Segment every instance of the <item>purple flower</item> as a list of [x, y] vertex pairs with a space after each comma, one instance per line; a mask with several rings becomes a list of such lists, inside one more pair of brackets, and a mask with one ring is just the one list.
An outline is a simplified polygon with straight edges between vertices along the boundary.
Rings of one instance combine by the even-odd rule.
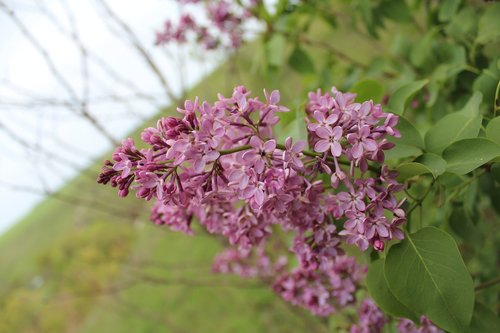
[[324, 152], [330, 149], [332, 155], [336, 157], [340, 156], [342, 152], [342, 147], [339, 141], [341, 140], [342, 136], [342, 129], [339, 125], [333, 128], [327, 127], [319, 127], [315, 132], [320, 139], [314, 146], [315, 151], [320, 152]]
[[320, 128], [327, 128], [332, 126], [336, 124], [339, 119], [339, 115], [336, 113], [334, 113], [330, 115], [326, 118], [324, 113], [320, 111], [315, 111], [313, 117], [318, 122], [314, 123], [310, 123], [307, 128], [311, 131], [315, 132]]
[[294, 168], [299, 170], [303, 168], [303, 163], [301, 159], [301, 154], [307, 144], [303, 141], [299, 141], [293, 144], [293, 139], [289, 136], [285, 141], [285, 145], [286, 149], [283, 153], [283, 158], [285, 168], [286, 167], [290, 166]]
[[[138, 198], [154, 201], [151, 217], [153, 222], [192, 235], [191, 222], [196, 221], [211, 234], [226, 238], [233, 247], [221, 253], [214, 262], [214, 271], [250, 277], [259, 276], [270, 282], [274, 281], [273, 288], [284, 299], [317, 315], [326, 316], [346, 306], [356, 303], [356, 293], [366, 270], [356, 264], [355, 259], [344, 255], [343, 244], [352, 244], [365, 252], [369, 247], [382, 251], [389, 240], [404, 238], [402, 227], [406, 220], [403, 203], [395, 194], [404, 188], [396, 179], [397, 175], [382, 164], [379, 170], [376, 162], [384, 163], [384, 151], [391, 147], [385, 136], [398, 134], [394, 128], [398, 117], [382, 112], [381, 107], [370, 102], [354, 103], [354, 95], [336, 90], [323, 94], [320, 90], [309, 94], [310, 100], [306, 107], [309, 141], [316, 152], [306, 151], [306, 143], [287, 138], [283, 144], [276, 143], [274, 129], [279, 120], [275, 113], [289, 110], [281, 105], [279, 91], [265, 92], [265, 102], [254, 96], [243, 86], [237, 86], [230, 97], [219, 96], [214, 103], [187, 100], [178, 110], [180, 117], [161, 118], [154, 127], [147, 128], [140, 137], [149, 147], [138, 150], [130, 138], [114, 151], [111, 161], [105, 161], [97, 182], [117, 187], [119, 196], [125, 196], [133, 190]], [[361, 303], [360, 324], [353, 327], [354, 332], [377, 332], [383, 320], [369, 301]], [[214, 18], [225, 27], [233, 15], [231, 8], [222, 6], [214, 12]], [[182, 23], [184, 31], [199, 28], [186, 17]], [[368, 160], [377, 168], [368, 170]]]
[[420, 319], [420, 327], [419, 327], [409, 319], [401, 319], [398, 324], [397, 328], [400, 333], [444, 333], [444, 331], [440, 329], [436, 326], [425, 316], [421, 316]]
[[350, 332], [353, 333], [382, 333], [385, 325], [388, 321], [388, 320], [374, 302], [370, 299], [364, 299], [361, 304], [358, 313], [359, 323], [352, 326]]
[[263, 172], [268, 159], [270, 159], [276, 147], [276, 140], [269, 140], [264, 143], [257, 137], [253, 136], [250, 140], [250, 145], [254, 148], [251, 150], [249, 150], [242, 155], [243, 160], [248, 163], [255, 168], [255, 171], [259, 174]]
[[371, 130], [368, 125], [365, 125], [360, 128], [358, 133], [351, 133], [347, 135], [347, 140], [352, 146], [351, 151], [350, 149], [352, 155], [354, 159], [358, 159], [362, 157], [365, 151], [372, 152], [377, 149], [377, 145], [376, 141], [370, 138]]

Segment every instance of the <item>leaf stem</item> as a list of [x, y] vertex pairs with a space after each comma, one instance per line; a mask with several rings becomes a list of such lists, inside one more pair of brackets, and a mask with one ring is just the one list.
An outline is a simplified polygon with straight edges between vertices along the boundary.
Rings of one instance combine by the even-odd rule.
[[427, 197], [436, 181], [436, 179], [434, 179], [429, 186], [426, 191], [421, 198], [416, 200], [413, 205], [409, 208], [407, 212], [407, 216], [409, 216], [412, 212], [414, 210], [418, 207], [422, 205], [423, 202], [426, 198]]
[[[231, 149], [219, 151], [220, 155], [227, 155], [238, 152], [250, 149], [253, 147], [249, 145], [242, 145], [244, 146], [236, 147]], [[319, 153], [307, 150], [301, 151], [305, 156], [312, 157], [324, 157], [324, 155]], [[372, 165], [369, 165], [368, 168], [371, 171], [375, 173], [380, 173], [380, 169]], [[350, 161], [338, 159], [338, 163], [344, 165], [349, 166], [351, 165]], [[285, 151], [287, 149], [285, 145], [277, 143], [276, 146], [277, 149]], [[326, 156], [326, 160], [333, 163], [335, 162], [334, 158], [330, 156]]]
[[499, 81], [496, 88], [494, 102], [494, 109], [493, 116], [495, 119], [499, 105], [497, 103], [499, 102], [500, 90], [500, 79]]
[[227, 155], [238, 152], [250, 149], [253, 147], [249, 145], [243, 145], [243, 146], [232, 148], [233, 149], [223, 150], [219, 151], [220, 155]]

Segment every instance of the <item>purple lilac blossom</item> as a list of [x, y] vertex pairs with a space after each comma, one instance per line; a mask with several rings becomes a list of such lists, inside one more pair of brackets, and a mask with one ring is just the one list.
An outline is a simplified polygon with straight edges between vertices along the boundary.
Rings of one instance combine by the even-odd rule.
[[412, 321], [408, 319], [401, 319], [397, 326], [399, 332], [402, 333], [444, 333], [444, 331], [435, 326], [427, 317], [421, 315], [420, 320], [420, 327], [418, 326]]
[[382, 312], [377, 306], [373, 300], [369, 299], [366, 299], [361, 302], [358, 312], [358, 324], [351, 326], [350, 333], [382, 333], [385, 325], [389, 321]]
[[[178, 108], [179, 116], [159, 119], [155, 127], [144, 129], [140, 139], [150, 147], [139, 149], [130, 138], [114, 151], [111, 161], [106, 161], [97, 182], [117, 187], [120, 196], [127, 196], [132, 190], [138, 198], [154, 201], [151, 217], [153, 222], [187, 234], [193, 234], [193, 222], [198, 221], [209, 233], [225, 237], [232, 248], [218, 256], [213, 270], [249, 276], [275, 276], [274, 290], [285, 299], [318, 315], [329, 315], [341, 307], [355, 302], [354, 294], [366, 269], [356, 264], [354, 258], [345, 255], [341, 244], [352, 244], [365, 251], [371, 248], [381, 252], [390, 239], [403, 239], [402, 226], [407, 218], [401, 207], [404, 201], [396, 196], [404, 187], [396, 181], [397, 174], [384, 165], [384, 151], [392, 147], [385, 136], [400, 136], [396, 128], [397, 116], [383, 112], [380, 106], [370, 102], [356, 103], [354, 94], [340, 92], [334, 88], [329, 93], [311, 92], [306, 109], [309, 149], [306, 142], [287, 138], [284, 143], [277, 142], [272, 129], [279, 121], [278, 114], [290, 110], [281, 104], [279, 91], [265, 92], [265, 101], [253, 96], [244, 86], [237, 86], [229, 98], [219, 94], [216, 102], [185, 101], [183, 108]], [[285, 264], [282, 256], [296, 256], [297, 265]]]
[[[193, 39], [200, 43], [205, 49], [210, 50], [220, 47], [232, 48], [234, 49], [240, 47], [243, 41], [244, 23], [254, 16], [252, 10], [256, 4], [255, 0], [237, 2], [222, 0], [177, 0], [181, 5], [190, 5], [203, 6], [205, 15], [209, 23], [198, 21], [191, 14], [183, 13], [177, 23], [169, 20], [164, 23], [164, 28], [156, 33], [156, 45], [165, 45], [172, 42], [180, 44], [184, 44]], [[190, 12], [189, 7], [185, 12]]]

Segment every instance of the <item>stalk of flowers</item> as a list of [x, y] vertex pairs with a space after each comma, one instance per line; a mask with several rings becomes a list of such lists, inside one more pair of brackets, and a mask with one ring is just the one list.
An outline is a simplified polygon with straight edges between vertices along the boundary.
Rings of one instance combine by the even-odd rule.
[[163, 30], [156, 33], [156, 45], [163, 45], [173, 42], [183, 44], [193, 39], [201, 44], [205, 49], [210, 50], [220, 47], [237, 48], [242, 44], [243, 38], [243, 26], [250, 18], [254, 17], [253, 10], [257, 3], [256, 0], [232, 2], [224, 0], [177, 0], [182, 4], [198, 4], [203, 3], [203, 8], [208, 22], [205, 23], [195, 20], [193, 16], [188, 13], [183, 13], [178, 23], [169, 20], [165, 22]]
[[[130, 138], [113, 153], [113, 161], [106, 161], [97, 182], [118, 187], [120, 196], [126, 196], [132, 189], [138, 198], [155, 201], [151, 217], [154, 222], [191, 235], [193, 218], [210, 233], [226, 236], [233, 249], [218, 259], [217, 271], [236, 272], [244, 276], [275, 275], [274, 288], [282, 297], [319, 315], [328, 315], [338, 307], [354, 302], [354, 294], [361, 280], [361, 267], [356, 266], [354, 259], [344, 256], [341, 245], [344, 240], [365, 252], [370, 246], [379, 252], [390, 239], [404, 237], [401, 228], [406, 216], [395, 194], [403, 187], [395, 180], [396, 174], [383, 165], [385, 151], [393, 146], [385, 140], [387, 135], [398, 136], [396, 116], [382, 112], [381, 107], [370, 102], [355, 103], [353, 94], [344, 94], [333, 88], [331, 94], [311, 93], [307, 108], [309, 140], [313, 149], [306, 151], [306, 143], [288, 138], [282, 144], [274, 139], [273, 127], [279, 122], [278, 114], [289, 110], [280, 104], [279, 91], [265, 92], [265, 101], [252, 97], [245, 87], [235, 87], [231, 98], [220, 95], [215, 103], [188, 101], [178, 111], [182, 116], [161, 118], [156, 127], [146, 128], [140, 137], [150, 148], [138, 149]], [[298, 259], [299, 267], [289, 268], [272, 259], [267, 246], [279, 228], [293, 240], [287, 247]]]

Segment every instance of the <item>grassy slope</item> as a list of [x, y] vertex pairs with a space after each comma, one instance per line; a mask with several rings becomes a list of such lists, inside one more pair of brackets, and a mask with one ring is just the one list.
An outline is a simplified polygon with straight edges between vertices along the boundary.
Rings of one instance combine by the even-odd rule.
[[[96, 163], [61, 190], [61, 197], [66, 201], [70, 197], [83, 198], [84, 203], [68, 203], [56, 198], [49, 198], [43, 202], [18, 224], [0, 238], [0, 295], [7, 293], [12, 283], [25, 283], [38, 274], [40, 269], [38, 263], [39, 253], [52, 246], [56, 239], [62, 239], [92, 224], [115, 223], [118, 228], [130, 228], [135, 234], [134, 250], [129, 262], [140, 260], [153, 260], [169, 267], [185, 267], [181, 269], [142, 268], [142, 272], [166, 279], [190, 281], [203, 279], [211, 281], [209, 285], [195, 286], [172, 283], [141, 282], [121, 294], [119, 301], [111, 297], [96, 297], [83, 323], [72, 330], [83, 332], [287, 332], [323, 331], [322, 323], [303, 312], [292, 309], [281, 301], [270, 291], [252, 282], [243, 285], [240, 279], [210, 276], [211, 258], [221, 248], [217, 241], [202, 234], [195, 237], [166, 232], [147, 223], [147, 210], [143, 203], [133, 198], [119, 199], [113, 190], [96, 185], [93, 180], [100, 167]], [[286, 70], [266, 76], [250, 71], [256, 49], [248, 46], [238, 57], [238, 62], [228, 62], [208, 77], [190, 92], [189, 96], [199, 95], [201, 99], [214, 100], [217, 91], [229, 95], [235, 85], [244, 84], [257, 94], [261, 94], [262, 88], [272, 89], [280, 86], [284, 101], [296, 106], [302, 98], [298, 94], [306, 89], [305, 85], [314, 85], [313, 81], [305, 80]], [[358, 53], [361, 45], [360, 40], [346, 38], [345, 33], [336, 40], [357, 45]], [[117, 281], [126, 280], [131, 273], [130, 265], [125, 264]], [[127, 217], [115, 216], [106, 211], [110, 208], [123, 211]], [[137, 213], [133, 219], [128, 212]]]

